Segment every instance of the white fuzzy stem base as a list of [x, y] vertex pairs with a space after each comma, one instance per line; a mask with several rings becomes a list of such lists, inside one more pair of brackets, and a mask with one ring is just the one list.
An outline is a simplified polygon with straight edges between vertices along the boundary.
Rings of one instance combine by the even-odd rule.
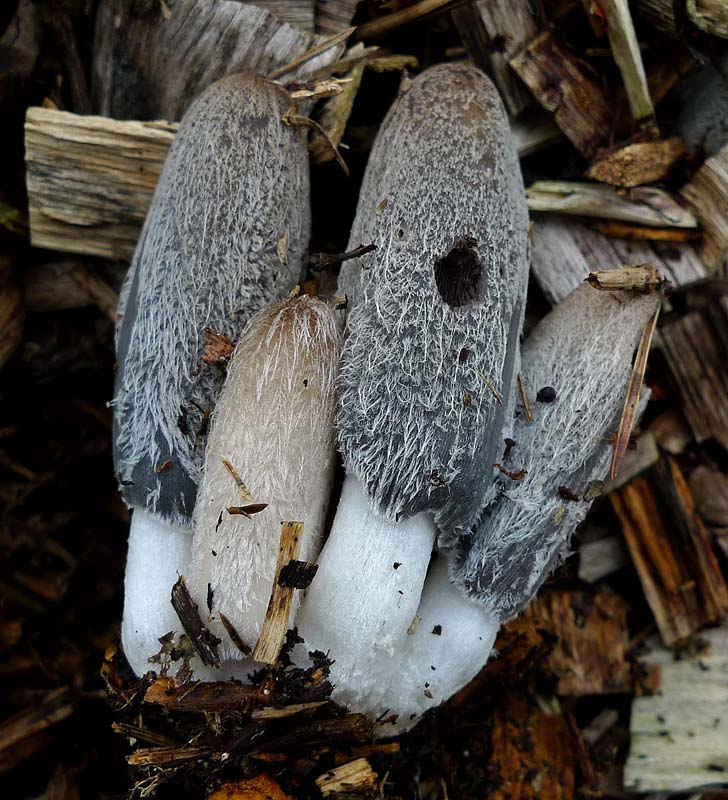
[[170, 631], [181, 633], [181, 625], [170, 602], [171, 590], [179, 574], [185, 574], [190, 564], [192, 539], [191, 530], [172, 525], [149, 513], [138, 508], [133, 511], [128, 544], [128, 550], [125, 580], [125, 595], [121, 634], [123, 648], [130, 665], [138, 676], [158, 667], [149, 663], [148, 659], [158, 653], [161, 646], [157, 639]]
[[335, 684], [334, 699], [374, 718], [386, 713], [397, 715], [397, 722], [382, 729], [384, 736], [407, 730], [429, 708], [437, 706], [465, 685], [487, 661], [499, 625], [450, 584], [444, 557], [437, 556], [428, 572], [436, 532], [430, 515], [425, 513], [395, 524], [374, 513], [359, 479], [347, 476], [331, 533], [319, 559], [319, 569], [298, 615], [297, 626], [305, 641], [304, 650], [321, 649], [332, 657], [331, 681]]

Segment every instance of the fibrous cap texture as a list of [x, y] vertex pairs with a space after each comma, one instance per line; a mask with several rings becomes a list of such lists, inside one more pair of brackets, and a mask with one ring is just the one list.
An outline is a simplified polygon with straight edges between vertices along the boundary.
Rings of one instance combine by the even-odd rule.
[[[452, 572], [453, 579], [501, 622], [517, 614], [532, 598], [543, 581], [568, 553], [571, 535], [590, 507], [589, 483], [605, 478], [631, 375], [634, 355], [644, 327], [661, 302], [658, 296], [600, 292], [586, 285], [573, 292], [542, 320], [525, 343], [522, 352], [523, 374], [535, 419], [529, 423], [522, 411], [515, 424], [515, 444], [505, 465], [513, 472], [528, 471], [520, 481], [502, 475], [500, 495], [485, 511], [469, 536], [461, 538]], [[534, 402], [539, 389], [550, 386], [557, 392], [554, 402]]]
[[349, 245], [375, 243], [376, 252], [343, 266], [339, 288], [347, 293], [351, 309], [343, 360], [337, 434], [347, 469], [360, 477], [376, 509], [394, 521], [431, 509], [439, 529], [451, 533], [474, 522], [490, 487], [495, 453], [500, 448], [504, 411], [512, 391], [528, 273], [528, 217], [520, 169], [502, 103], [490, 80], [473, 67], [443, 64], [425, 71], [398, 97], [383, 123], [368, 163]]
[[[282, 519], [304, 522], [299, 560], [315, 562], [320, 548], [335, 462], [334, 404], [341, 343], [340, 313], [319, 299], [303, 296], [278, 303], [254, 317], [237, 347], [229, 367], [228, 376], [213, 415], [204, 472], [193, 519], [194, 535], [189, 585], [204, 615], [207, 598], [211, 597], [210, 626], [223, 641], [221, 657], [241, 657], [219, 621], [220, 611], [230, 620], [245, 643], [254, 647], [273, 587]], [[252, 496], [252, 503], [268, 504], [266, 508], [249, 516], [229, 513], [227, 509], [247, 504], [222, 458], [227, 459]]]
[[206, 326], [236, 340], [251, 315], [269, 302], [285, 297], [301, 276], [310, 228], [308, 160], [304, 135], [280, 122], [289, 105], [288, 93], [262, 78], [236, 75], [217, 82], [197, 99], [185, 116], [170, 151], [135, 254], [121, 303], [123, 315], [118, 338], [118, 368], [115, 391], [115, 465], [125, 501], [181, 525], [190, 518], [202, 467], [204, 421], [222, 384], [223, 371], [201, 363]]

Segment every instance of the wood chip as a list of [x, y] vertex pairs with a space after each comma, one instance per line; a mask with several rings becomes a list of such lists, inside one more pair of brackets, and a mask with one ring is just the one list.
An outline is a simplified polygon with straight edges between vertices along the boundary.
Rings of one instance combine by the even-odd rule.
[[728, 448], [728, 340], [725, 333], [728, 325], [728, 298], [721, 297], [703, 308], [691, 311], [666, 325], [661, 330], [663, 352], [674, 381], [674, 385], [681, 402], [682, 409], [698, 444], [714, 438], [723, 448]]
[[344, 795], [373, 789], [377, 782], [378, 777], [366, 758], [360, 758], [329, 770], [317, 778], [315, 782], [324, 797], [340, 794]]
[[309, 563], [295, 560], [291, 560], [282, 568], [278, 577], [278, 584], [283, 587], [298, 589], [306, 589], [312, 582], [318, 570], [318, 565], [314, 563]]
[[[574, 798], [576, 779], [576, 754], [569, 724], [560, 713], [548, 713], [542, 710], [521, 693], [517, 693], [491, 711], [492, 728], [489, 767], [490, 787], [488, 793], [489, 800], [511, 800], [515, 797], [524, 798], [542, 798], [546, 800], [570, 800]], [[514, 787], [518, 787], [518, 794], [514, 794]]]
[[202, 361], [210, 365], [219, 366], [225, 365], [229, 360], [234, 350], [234, 344], [229, 338], [211, 328], [207, 327], [204, 330], [204, 351], [202, 357]]
[[728, 769], [728, 683], [725, 678], [728, 671], [728, 626], [704, 631], [699, 638], [708, 646], [703, 650], [699, 645], [675, 658], [675, 652], [661, 648], [656, 640], [650, 643], [651, 651], [643, 658], [647, 665], [658, 668], [661, 673], [661, 687], [659, 693], [635, 698], [630, 717], [630, 748], [624, 774], [624, 785], [627, 790], [643, 793], [666, 793], [689, 792], [708, 785], [725, 783]]
[[550, 590], [540, 595], [529, 608], [527, 613], [533, 615], [537, 625], [554, 634], [558, 641], [548, 660], [549, 669], [558, 677], [557, 691], [558, 695], [581, 696], [620, 692], [629, 692], [631, 685], [629, 665], [625, 658], [629, 643], [629, 634], [627, 622], [627, 605], [619, 595], [600, 593], [595, 595], [587, 592]]
[[704, 235], [698, 246], [698, 251], [707, 269], [711, 271], [723, 261], [728, 250], [728, 144], [714, 156], [706, 160], [690, 181], [680, 190], [680, 195], [697, 219], [704, 231]]
[[667, 177], [686, 152], [682, 141], [678, 136], [663, 141], [633, 143], [599, 156], [592, 164], [587, 172], [586, 177], [620, 187], [632, 188], [643, 184], [660, 181]]
[[675, 460], [668, 456], [657, 465], [610, 496], [646, 597], [665, 645], [671, 647], [684, 643], [690, 635], [723, 619], [728, 611], [728, 590], [712, 548], [711, 538], [697, 512], [691, 492]]
[[562, 181], [538, 181], [527, 188], [527, 200], [530, 211], [548, 211], [557, 213], [619, 220], [648, 226], [665, 227], [696, 228], [698, 223], [695, 216], [688, 210], [680, 206], [666, 191], [653, 187], [640, 187], [619, 193], [607, 185]]
[[294, 588], [279, 585], [280, 572], [291, 561], [297, 559], [300, 549], [303, 526], [303, 522], [295, 521], [282, 522], [278, 556], [273, 587], [260, 635], [253, 651], [254, 660], [268, 664], [276, 664], [285, 638], [293, 601]]
[[612, 269], [591, 272], [587, 278], [588, 283], [594, 288], [605, 291], [634, 291], [643, 293], [664, 292], [670, 289], [671, 285], [659, 272], [656, 267], [644, 264], [634, 266], [616, 267]]
[[554, 113], [556, 124], [572, 142], [578, 151], [588, 159], [593, 158], [599, 149], [607, 145], [613, 124], [614, 111], [595, 76], [587, 66], [559, 44], [548, 29], [537, 36], [520, 52], [510, 60], [510, 64], [545, 109]]
[[266, 686], [255, 686], [245, 685], [234, 682], [201, 682], [177, 685], [173, 679], [168, 677], [158, 677], [147, 689], [144, 696], [144, 702], [160, 705], [172, 709], [187, 711], [213, 712], [220, 711], [250, 711], [254, 708], [269, 704], [272, 699], [271, 690]]
[[183, 628], [203, 663], [208, 666], [220, 667], [220, 660], [217, 651], [219, 640], [209, 631], [200, 618], [197, 605], [192, 598], [187, 587], [184, 577], [180, 576], [172, 588], [171, 601]]
[[163, 122], [121, 122], [101, 117], [84, 117], [66, 112], [40, 108], [29, 108], [26, 116], [25, 135], [28, 195], [32, 245], [37, 247], [124, 260], [131, 258], [167, 153], [176, 132], [176, 126]]

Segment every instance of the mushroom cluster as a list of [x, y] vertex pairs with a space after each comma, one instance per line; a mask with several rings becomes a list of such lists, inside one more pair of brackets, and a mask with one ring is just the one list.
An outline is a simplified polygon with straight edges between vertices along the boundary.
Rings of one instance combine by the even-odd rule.
[[[348, 308], [291, 291], [303, 276], [310, 224], [307, 150], [302, 131], [281, 124], [288, 104], [284, 89], [258, 77], [230, 77], [206, 90], [186, 115], [165, 166], [133, 263], [122, 304], [115, 406], [115, 457], [122, 495], [133, 509], [121, 640], [134, 671], [146, 672], [164, 634], [181, 628], [168, 598], [179, 573], [185, 576], [206, 627], [221, 640], [219, 670], [197, 665], [196, 677], [243, 677], [255, 667], [255, 650], [275, 581], [281, 520], [302, 521], [301, 561], [318, 563], [317, 574], [287, 619], [304, 640], [293, 657], [318, 649], [330, 654], [334, 698], [372, 716], [393, 715], [387, 733], [405, 729], [472, 679], [489, 658], [499, 626], [521, 610], [568, 552], [570, 537], [587, 512], [609, 464], [609, 437], [618, 426], [640, 334], [660, 301], [652, 295], [601, 293], [585, 284], [550, 312], [521, 344], [529, 267], [529, 221], [520, 169], [501, 100], [489, 79], [473, 67], [448, 64], [430, 68], [404, 86], [381, 126], [363, 181], [349, 245], [374, 244], [376, 249], [343, 265], [338, 283]], [[206, 328], [237, 342], [224, 370], [202, 363]], [[346, 473], [329, 530], [326, 513], [335, 488], [337, 446]]]

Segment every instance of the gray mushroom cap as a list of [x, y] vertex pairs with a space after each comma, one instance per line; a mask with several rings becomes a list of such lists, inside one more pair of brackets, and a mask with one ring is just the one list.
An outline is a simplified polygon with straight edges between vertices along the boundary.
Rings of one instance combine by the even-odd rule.
[[155, 513], [176, 525], [189, 522], [202, 467], [205, 422], [224, 379], [223, 370], [201, 363], [206, 326], [236, 340], [249, 318], [267, 303], [285, 297], [301, 277], [310, 229], [308, 158], [304, 133], [282, 125], [281, 118], [291, 104], [287, 92], [263, 78], [238, 75], [218, 81], [200, 96], [185, 115], [166, 161], [130, 270], [119, 308], [124, 315], [118, 333], [118, 360], [114, 404], [114, 462], [125, 502]]
[[[469, 536], [459, 539], [451, 568], [452, 580], [502, 622], [514, 616], [528, 604], [544, 580], [568, 553], [572, 533], [583, 520], [594, 499], [589, 483], [605, 479], [612, 451], [611, 435], [617, 432], [632, 370], [633, 357], [645, 325], [661, 303], [658, 296], [600, 292], [586, 285], [574, 291], [540, 322], [523, 346], [523, 374], [533, 410], [533, 423], [520, 413], [507, 466], [513, 473], [525, 469], [528, 474], [518, 482], [502, 475], [500, 496], [487, 508]], [[534, 403], [537, 392], [546, 385], [556, 389], [556, 398], [550, 403]]]
[[347, 469], [361, 478], [376, 509], [395, 521], [431, 509], [441, 530], [452, 532], [471, 525], [482, 508], [492, 482], [492, 466], [502, 448], [502, 426], [515, 378], [528, 272], [528, 216], [520, 168], [502, 103], [492, 82], [474, 67], [448, 64], [429, 68], [402, 91], [382, 124], [364, 178], [350, 245], [376, 243], [376, 252], [343, 266], [339, 287], [349, 297], [348, 335], [344, 349], [337, 434]]

